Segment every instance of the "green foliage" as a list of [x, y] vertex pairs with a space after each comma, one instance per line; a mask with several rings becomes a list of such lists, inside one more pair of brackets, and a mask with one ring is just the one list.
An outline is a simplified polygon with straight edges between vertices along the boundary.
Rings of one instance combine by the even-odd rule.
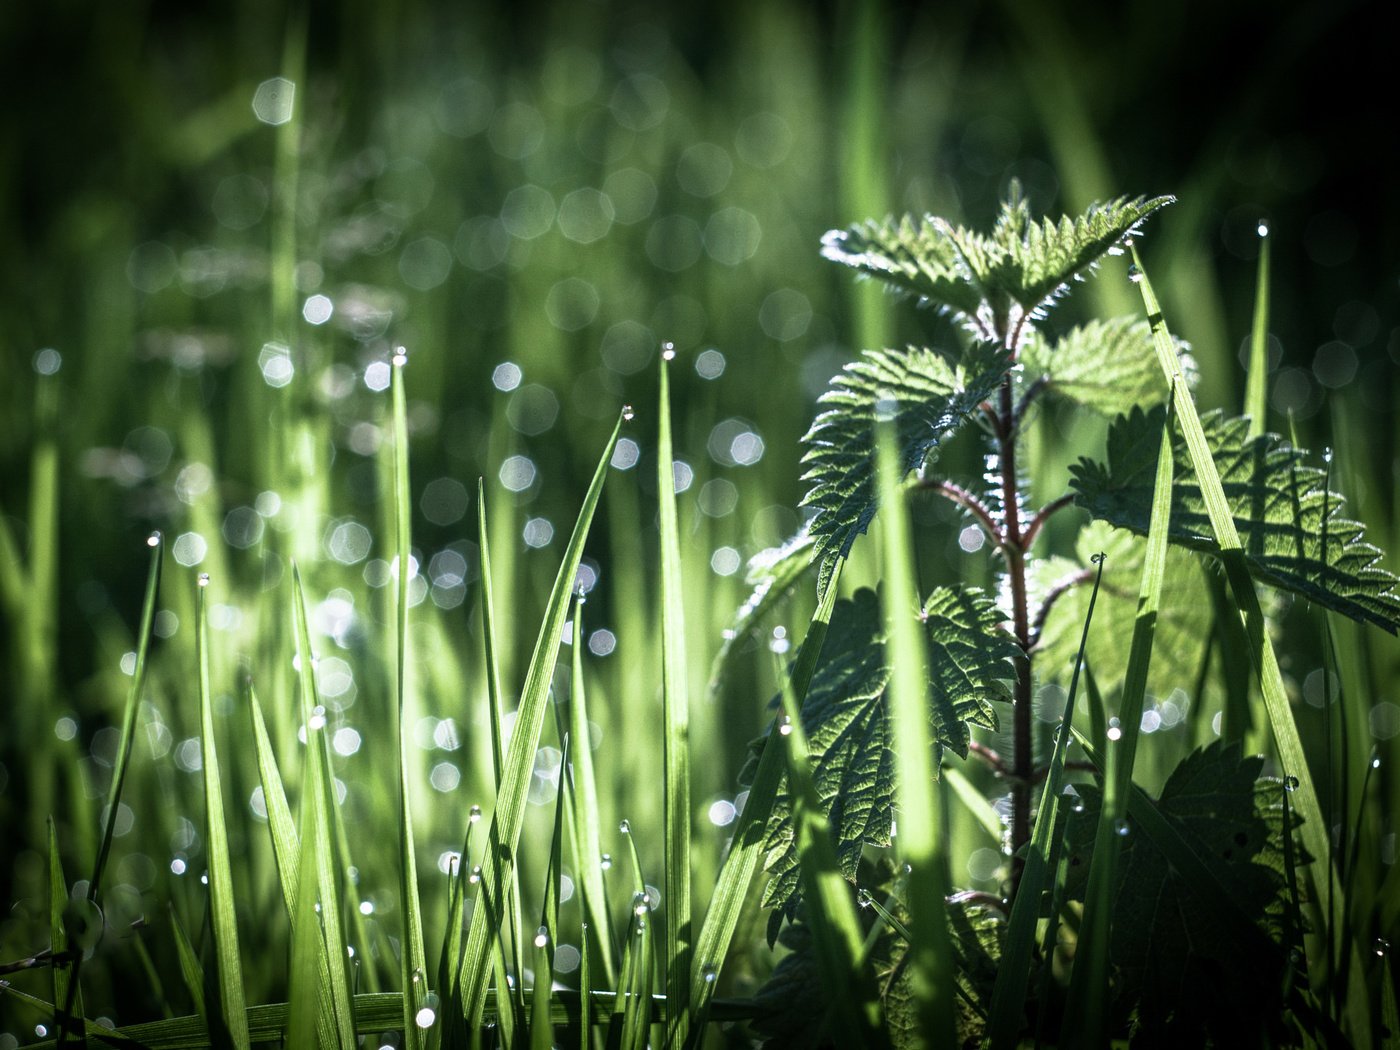
[[[886, 691], [890, 679], [879, 600], [874, 592], [864, 588], [836, 605], [826, 643], [801, 712], [814, 760], [813, 779], [821, 805], [835, 834], [842, 871], [853, 878], [864, 845], [888, 846], [894, 815], [894, 744], [889, 735]], [[931, 594], [920, 614], [928, 649], [930, 721], [938, 750], [946, 747], [965, 757], [970, 737], [969, 724], [995, 728], [994, 701], [1004, 698], [1017, 647], [999, 625], [1004, 616], [977, 590], [939, 588]], [[790, 798], [784, 792], [774, 809], [765, 838], [770, 876], [763, 904], [791, 909], [799, 888]]]
[[[1112, 993], [1119, 1021], [1134, 1020], [1136, 1045], [1205, 1045], [1208, 1036], [1217, 1045], [1245, 1045], [1277, 1022], [1282, 1008], [1283, 976], [1293, 932], [1287, 929], [1282, 832], [1283, 782], [1262, 776], [1263, 756], [1243, 756], [1238, 748], [1218, 742], [1192, 752], [1178, 765], [1163, 788], [1155, 806], [1215, 872], [1232, 905], [1268, 936], [1269, 954], [1259, 954], [1259, 942], [1242, 943], [1204, 907], [1198, 896], [1213, 889], [1196, 884], [1172, 865], [1152, 837], [1130, 822], [1121, 825], [1122, 845], [1113, 894], [1110, 955], [1116, 976]], [[1102, 796], [1096, 785], [1079, 785], [1082, 802], [1070, 811], [1066, 835], [1069, 869], [1066, 887], [1070, 899], [1082, 899]]]
[[[1020, 355], [1027, 383], [1043, 378], [1049, 393], [1109, 417], [1139, 406], [1146, 408], [1164, 402], [1169, 393], [1155, 355], [1150, 326], [1143, 320], [1125, 316], [1104, 321], [1094, 320], [1072, 329], [1052, 343], [1038, 331], [1023, 344]], [[1180, 346], [1184, 361], [1187, 348]]]
[[808, 447], [803, 459], [810, 488], [802, 503], [817, 509], [810, 526], [825, 576], [833, 559], [847, 555], [856, 538], [866, 531], [877, 510], [874, 479], [874, 429], [877, 411], [893, 412], [902, 476], [921, 468], [940, 443], [962, 426], [996, 389], [1011, 367], [1011, 359], [993, 343], [982, 343], [956, 365], [931, 350], [911, 347], [904, 350], [867, 351], [835, 378], [819, 402], [823, 407], [804, 440]]
[[[1201, 423], [1244, 547], [1245, 563], [1254, 576], [1351, 618], [1375, 624], [1394, 634], [1400, 627], [1400, 579], [1381, 566], [1382, 551], [1362, 539], [1363, 526], [1342, 516], [1343, 497], [1328, 490], [1326, 471], [1305, 464], [1304, 453], [1271, 434], [1248, 438], [1249, 420], [1215, 411], [1202, 416]], [[1106, 465], [1083, 459], [1071, 469], [1077, 502], [1095, 516], [1140, 533], [1146, 533], [1161, 432], [1161, 410], [1135, 411], [1116, 419], [1109, 432]], [[1173, 442], [1175, 472], [1170, 539], [1175, 543], [1212, 554], [1220, 552], [1183, 437]]]
[[1121, 252], [1121, 241], [1134, 233], [1149, 215], [1175, 199], [1170, 197], [1119, 199], [1089, 207], [1081, 216], [1035, 222], [1018, 187], [1013, 187], [991, 235], [978, 234], [938, 217], [870, 222], [825, 235], [822, 254], [950, 312], [981, 340], [999, 340], [1027, 318], [1037, 317], [1108, 253]]

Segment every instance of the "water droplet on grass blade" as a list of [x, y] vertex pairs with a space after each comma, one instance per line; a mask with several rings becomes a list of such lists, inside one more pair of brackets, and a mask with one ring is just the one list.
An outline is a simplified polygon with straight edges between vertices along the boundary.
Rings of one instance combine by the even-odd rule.
[[403, 345], [395, 348], [392, 360], [392, 364], [397, 367], [401, 367], [407, 364], [408, 357], [407, 350]]
[[146, 542], [148, 547], [155, 548], [161, 543], [162, 535], [160, 531], [156, 530], [151, 533], [147, 538]]
[[208, 573], [202, 573], [198, 575], [197, 583], [200, 588], [207, 587], [210, 581], [210, 577]]
[[1120, 819], [1115, 820], [1114, 827], [1115, 833], [1120, 837], [1125, 837], [1129, 835], [1131, 830], [1129, 823], [1126, 819]]
[[1266, 238], [1271, 233], [1271, 226], [1268, 218], [1259, 218], [1257, 225], [1257, 233], [1260, 238]]
[[1135, 283], [1140, 283], [1143, 278], [1143, 274], [1140, 268], [1135, 265], [1129, 266], [1128, 274], [1129, 280]]
[[624, 405], [622, 409], [622, 419], [629, 422], [633, 420], [635, 415], [634, 408], [630, 405]]
[[540, 948], [546, 947], [549, 941], [548, 931], [546, 927], [540, 926], [537, 931], [534, 941], [535, 947]]
[[1373, 945], [1374, 954], [1378, 957], [1383, 957], [1388, 954], [1390, 947], [1389, 941], [1383, 938], [1377, 938]]
[[612, 860], [611, 855], [607, 853], [603, 853], [600, 858], [600, 865], [603, 871], [611, 870], [612, 865]]
[[1290, 775], [1284, 778], [1284, 787], [1287, 792], [1295, 792], [1299, 786], [1299, 779], [1295, 776]]
[[479, 805], [473, 804], [469, 810], [469, 821], [472, 823], [476, 823], [480, 821], [482, 817], [482, 810]]
[[630, 823], [626, 818], [619, 822], [619, 831], [625, 835], [629, 835], [631, 831]]
[[667, 341], [662, 343], [661, 349], [662, 353], [662, 360], [667, 361], [675, 360], [676, 352], [673, 342]]
[[786, 736], [791, 734], [793, 728], [789, 716], [784, 715], [779, 726], [779, 734]]
[[705, 983], [709, 984], [714, 983], [717, 979], [717, 972], [714, 966], [707, 965], [702, 968], [702, 973]]

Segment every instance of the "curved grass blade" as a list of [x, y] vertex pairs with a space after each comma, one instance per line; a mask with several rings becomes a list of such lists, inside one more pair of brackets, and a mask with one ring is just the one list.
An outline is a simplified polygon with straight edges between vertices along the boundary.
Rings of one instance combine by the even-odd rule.
[[[695, 1048], [702, 1040], [720, 974], [753, 878], [763, 858], [764, 832], [776, 801], [785, 764], [779, 750], [765, 743], [745, 806], [737, 818], [734, 838], [721, 869], [696, 943], [690, 1001], [692, 1017], [691, 1030], [685, 1046]], [[798, 698], [805, 698], [828, 629], [845, 560], [841, 558], [835, 562], [824, 587], [819, 591], [817, 607], [790, 674], [792, 691]]]
[[[533, 941], [535, 950], [534, 993], [531, 1011], [531, 1045], [534, 1050], [550, 1050], [554, 1042], [554, 1031], [550, 1016], [552, 1002], [554, 955], [558, 939], [564, 820], [567, 804], [567, 785], [561, 775], [560, 789], [556, 799], [555, 813], [540, 922]], [[561, 769], [566, 768], [570, 760], [570, 741], [566, 736], [561, 743]]]
[[945, 904], [951, 886], [947, 853], [950, 828], [946, 795], [938, 782], [927, 701], [930, 680], [919, 620], [909, 612], [921, 609], [914, 577], [914, 554], [902, 483], [905, 471], [899, 459], [895, 424], [888, 414], [877, 412], [875, 450], [877, 491], [882, 509], [883, 601], [891, 676], [889, 690], [891, 725], [900, 744], [896, 757], [899, 824], [898, 851], [908, 866], [907, 897], [911, 937], [909, 959], [917, 1029], [928, 1046], [955, 1046], [956, 1040], [953, 955]]
[[995, 844], [999, 847], [1003, 837], [1003, 825], [1000, 817], [990, 802], [967, 778], [959, 769], [951, 765], [946, 765], [939, 774], [967, 811]]
[[[1084, 909], [1065, 1019], [1070, 1031], [1085, 1031], [1091, 1040], [1107, 1039], [1109, 954], [1112, 898], [1122, 832], [1126, 827], [1129, 790], [1140, 728], [1157, 617], [1165, 575], [1174, 476], [1171, 443], [1173, 413], [1170, 400], [1164, 420], [1138, 608], [1119, 708], [1119, 726], [1108, 728], [1104, 802], [1101, 808], [1091, 858]], [[1174, 377], [1171, 382], [1174, 395], [1178, 385]]]
[[1055, 836], [1056, 828], [1064, 829], [1060, 819], [1065, 764], [1080, 673], [1103, 572], [1104, 559], [1101, 554], [1063, 715], [1047, 770], [1032, 838], [1008, 924], [991, 1005], [989, 1038], [992, 1050], [1014, 1046], [1023, 1020], [1022, 1004], [1025, 1000], [1031, 957], [1044, 892], [1056, 868], [1059, 844]]
[[205, 992], [206, 985], [203, 967], [174, 906], [172, 901], [168, 908], [182, 978], [197, 1015], [200, 1041], [197, 1045], [206, 1046], [211, 1044], [215, 1027], [208, 1014]]
[[260, 702], [250, 680], [247, 684], [248, 704], [252, 727], [256, 759], [276, 865], [279, 877], [279, 884], [288, 918], [293, 922], [299, 882], [300, 845]]
[[408, 639], [408, 597], [411, 520], [408, 467], [408, 434], [404, 368], [407, 362], [406, 352], [399, 346], [392, 357], [393, 491], [397, 572], [395, 630], [398, 780], [398, 869], [400, 876], [400, 908], [403, 919], [403, 945], [401, 951], [401, 981], [404, 992], [404, 1050], [418, 1050], [423, 1044], [423, 1029], [433, 1023], [434, 1013], [427, 1007], [428, 983], [417, 872], [406, 734], [404, 725], [406, 701], [406, 674]]
[[1159, 360], [1169, 383], [1173, 383], [1173, 402], [1218, 546], [1218, 556], [1225, 569], [1249, 642], [1248, 655], [1260, 683], [1266, 710], [1285, 774], [1299, 780], [1292, 804], [1301, 817], [1304, 846], [1314, 859], [1328, 857], [1328, 822], [1323, 815], [1316, 790], [1257, 595], [1245, 561], [1244, 550], [1193, 400], [1180, 377], [1179, 366], [1161, 309], [1135, 248], [1132, 255], [1139, 274], [1138, 286], [1152, 327]]
[[[526, 792], [548, 702], [550, 687], [577, 571], [623, 421], [620, 417], [604, 449], [557, 575], [529, 667], [506, 759], [492, 823], [492, 838], [501, 848], [501, 863], [484, 867], [482, 886], [494, 898], [499, 898], [502, 868], [511, 869], [523, 819]], [[469, 1025], [480, 1026], [485, 1006], [488, 928], [486, 909], [476, 908], [473, 913], [467, 937], [463, 975], [463, 1000]]]
[[1256, 297], [1251, 329], [1249, 362], [1244, 411], [1250, 418], [1249, 438], [1260, 437], [1265, 431], [1267, 404], [1267, 380], [1269, 369], [1267, 348], [1270, 305], [1270, 250], [1269, 227], [1262, 219], [1259, 226], [1259, 255], [1256, 285]]
[[664, 783], [664, 847], [666, 935], [664, 953], [668, 1002], [667, 1047], [683, 1045], [690, 1024], [689, 997], [693, 930], [691, 908], [689, 722], [684, 603], [675, 492], [669, 388], [669, 362], [675, 351], [668, 347], [663, 352], [660, 373], [657, 473], [661, 569], [661, 631]]
[[241, 954], [239, 948], [235, 900], [228, 849], [227, 827], [222, 800], [222, 780], [215, 739], [209, 669], [207, 609], [205, 597], [209, 581], [207, 573], [198, 577], [195, 630], [199, 683], [202, 761], [205, 800], [208, 882], [219, 1014], [230, 1045], [239, 1050], [249, 1050], [251, 1045], [247, 1025]]

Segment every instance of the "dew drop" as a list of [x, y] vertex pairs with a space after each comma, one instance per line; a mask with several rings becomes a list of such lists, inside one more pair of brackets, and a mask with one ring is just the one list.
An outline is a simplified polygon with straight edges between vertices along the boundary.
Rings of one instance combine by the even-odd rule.
[[662, 359], [666, 361], [675, 360], [676, 352], [673, 342], [667, 341], [662, 343]]
[[649, 895], [645, 893], [635, 893], [633, 900], [633, 909], [634, 913], [638, 918], [643, 917], [651, 911], [651, 901]]
[[477, 884], [481, 881], [482, 875], [482, 870], [480, 865], [473, 866], [469, 875], [469, 882], [473, 884]]
[[534, 940], [535, 947], [540, 948], [546, 947], [549, 941], [548, 929], [541, 925], [537, 930]]
[[631, 829], [629, 820], [623, 819], [619, 824], [619, 831], [625, 835], [630, 835]]
[[198, 577], [197, 582], [199, 587], [203, 588], [208, 586], [210, 579], [209, 573], [201, 573]]
[[1374, 954], [1378, 957], [1383, 957], [1388, 954], [1390, 947], [1389, 941], [1383, 938], [1376, 938], [1373, 947]]
[[1129, 280], [1135, 283], [1140, 283], [1143, 277], [1141, 269], [1135, 265], [1129, 266], [1128, 274]]
[[406, 347], [400, 346], [395, 348], [392, 358], [392, 364], [396, 367], [402, 367], [407, 364], [408, 357]]
[[151, 533], [147, 538], [146, 542], [148, 547], [155, 548], [161, 543], [162, 535], [160, 531], [156, 530]]
[[714, 966], [710, 965], [706, 965], [702, 969], [703, 980], [708, 984], [714, 983], [717, 979], [717, 972]]
[[1090, 561], [1096, 565], [1102, 564], [1106, 559], [1106, 554], [1103, 552], [1099, 552], [1091, 556]]
[[1268, 237], [1271, 231], [1271, 226], [1268, 218], [1260, 218], [1257, 224], [1257, 233], [1260, 238], [1264, 238]]
[[411, 978], [412, 984], [420, 984], [424, 979], [424, 975], [422, 969], [416, 969], [412, 973]]
[[474, 824], [480, 821], [482, 817], [482, 810], [480, 805], [474, 804], [469, 808], [469, 821]]
[[610, 854], [606, 853], [602, 853], [600, 860], [600, 865], [603, 871], [611, 870], [613, 862]]
[[1119, 818], [1115, 821], [1114, 826], [1115, 833], [1120, 837], [1127, 837], [1130, 832], [1130, 826], [1128, 820]]
[[871, 895], [864, 889], [860, 889], [857, 895], [857, 903], [863, 909], [867, 909], [871, 907], [872, 903]]
[[1379, 756], [1372, 756], [1370, 765], [1372, 769], [1379, 769], [1381, 765], [1381, 760]]
[[1322, 452], [1322, 458], [1325, 464], [1331, 464], [1333, 457], [1333, 449], [1330, 447], [1325, 447]]
[[784, 715], [779, 726], [779, 731], [780, 735], [786, 736], [791, 734], [793, 728], [789, 716]]
[[1296, 776], [1288, 775], [1284, 780], [1284, 787], [1287, 792], [1293, 792], [1297, 790], [1300, 782]]
[[635, 415], [633, 407], [629, 404], [622, 407], [622, 419], [629, 422], [633, 420]]

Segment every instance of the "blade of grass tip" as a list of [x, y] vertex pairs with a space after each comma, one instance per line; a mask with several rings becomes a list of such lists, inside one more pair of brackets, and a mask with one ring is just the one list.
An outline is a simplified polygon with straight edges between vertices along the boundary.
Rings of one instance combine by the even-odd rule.
[[1138, 284], [1151, 327], [1159, 363], [1173, 388], [1172, 400], [1219, 549], [1219, 555], [1245, 627], [1251, 664], [1257, 675], [1281, 764], [1286, 774], [1298, 780], [1293, 803], [1301, 819], [1304, 845], [1317, 863], [1328, 856], [1328, 832], [1316, 790], [1257, 595], [1246, 565], [1242, 544], [1189, 389], [1182, 379], [1178, 357], [1150, 281], [1134, 246], [1132, 250]]
[[593, 1050], [593, 1000], [592, 971], [587, 946], [590, 934], [589, 924], [586, 920], [581, 923], [580, 937], [583, 948], [580, 954], [579, 977], [580, 1012], [580, 1036], [578, 1046], [583, 1050]]
[[[738, 815], [733, 839], [721, 868], [696, 943], [690, 1000], [691, 1028], [686, 1045], [690, 1049], [700, 1045], [722, 965], [728, 953], [751, 883], [764, 856], [763, 838], [781, 782], [785, 761], [770, 732], [762, 751], [745, 805]], [[827, 632], [845, 562], [840, 558], [835, 564], [824, 588], [819, 592], [817, 605], [790, 674], [794, 696], [805, 698]]]
[[207, 1040], [212, 1037], [215, 1027], [209, 1016], [205, 996], [205, 978], [203, 968], [182, 921], [181, 921], [172, 901], [168, 907], [173, 935], [175, 941], [181, 976], [195, 1010], [205, 1027], [206, 1033], [201, 1033]]
[[411, 508], [408, 467], [408, 432], [404, 371], [408, 356], [403, 347], [397, 347], [392, 358], [391, 387], [394, 446], [394, 499], [397, 567], [395, 632], [398, 786], [398, 869], [400, 876], [400, 908], [403, 919], [401, 959], [401, 980], [404, 993], [404, 1050], [417, 1050], [424, 1045], [423, 1032], [436, 1022], [436, 1012], [427, 1004], [429, 995], [413, 826], [407, 733], [404, 724], [407, 698], [406, 679], [408, 641], [408, 589], [410, 574]]
[[621, 1030], [621, 1050], [647, 1050], [652, 1018], [652, 992], [655, 963], [654, 950], [653, 910], [644, 892], [635, 897], [632, 909], [629, 913], [629, 929], [630, 981], [626, 988]]
[[[568, 734], [575, 742], [571, 767], [565, 767], [566, 776], [570, 779], [576, 865], [584, 917], [593, 932], [593, 946], [602, 964], [603, 981], [607, 987], [616, 987], [615, 940], [608, 911], [601, 843], [601, 823], [587, 712], [586, 691], [582, 670], [584, 596], [580, 594], [575, 597], [571, 659], [571, 683], [568, 708]], [[589, 943], [586, 937], [582, 949], [587, 952]]]
[[146, 541], [151, 553], [138, 633], [135, 668], [124, 711], [120, 741], [106, 805], [103, 833], [88, 890], [89, 899], [96, 903], [110, 850], [121, 797], [129, 767], [141, 697], [144, 690], [163, 559], [163, 537], [159, 531], [151, 533]]
[[260, 703], [250, 678], [245, 682], [260, 782], [284, 905], [289, 921], [295, 921], [294, 909], [299, 883], [299, 841]]
[[[318, 1028], [323, 1017], [323, 981], [328, 978], [323, 957], [324, 948], [317, 904], [317, 867], [314, 853], [317, 836], [308, 828], [301, 844], [297, 867], [296, 895], [293, 909], [287, 1021], [284, 1042], [285, 1047], [329, 1047], [337, 1044], [321, 1040], [322, 1035], [334, 1036], [334, 1029], [324, 1033]], [[304, 806], [303, 813], [313, 824], [319, 819], [315, 806]]]
[[898, 850], [908, 868], [907, 894], [912, 940], [909, 953], [910, 977], [917, 1029], [928, 1046], [954, 1046], [956, 1041], [953, 957], [945, 901], [951, 887], [947, 851], [950, 832], [946, 797], [937, 779], [934, 742], [929, 725], [926, 647], [916, 612], [921, 606], [916, 589], [912, 541], [892, 422], [887, 413], [877, 412], [876, 429], [877, 490], [880, 506], [887, 657], [891, 671], [889, 694], [891, 728], [900, 745], [896, 754], [896, 800], [899, 817]]
[[[484, 867], [482, 886], [498, 897], [502, 865], [511, 870], [524, 814], [525, 798], [546, 709], [570, 599], [585, 544], [623, 423], [632, 417], [629, 406], [615, 426], [600, 459], [553, 586], [527, 674], [507, 754], [492, 823], [492, 843], [502, 850], [501, 862]], [[474, 909], [467, 937], [463, 977], [463, 998], [469, 1024], [479, 1026], [485, 1006], [488, 927], [486, 910]]]
[[298, 564], [292, 563], [294, 639], [299, 673], [301, 722], [306, 735], [306, 764], [303, 779], [301, 823], [303, 837], [311, 839], [316, 869], [316, 893], [313, 902], [299, 901], [299, 907], [318, 905], [324, 964], [320, 1001], [323, 1017], [318, 1023], [318, 1032], [333, 1031], [339, 1047], [354, 1046], [355, 1019], [346, 968], [348, 956], [341, 913], [330, 813], [336, 795], [330, 771], [325, 711], [319, 700], [303, 585]]
[[[69, 892], [63, 872], [56, 828], [53, 819], [49, 817], [47, 823], [48, 828], [49, 892], [51, 970], [54, 1010], [53, 1021], [59, 1044], [64, 1045], [72, 1035], [81, 1037], [81, 1026], [75, 1021], [83, 1012], [80, 990], [70, 991], [70, 983], [74, 983], [75, 969], [66, 957], [71, 947], [78, 956], [83, 952], [80, 944], [70, 944], [69, 931]], [[101, 931], [101, 917], [98, 913], [96, 931]]]
[[[1166, 565], [1174, 477], [1173, 444], [1173, 412], [1170, 399], [1163, 423], [1151, 513], [1138, 604], [1116, 724], [1111, 721], [1106, 732], [1107, 767], [1105, 772], [1104, 797], [1099, 815], [1066, 1010], [1065, 1031], [1086, 1033], [1086, 1045], [1096, 1046], [1106, 1041], [1113, 892], [1122, 838], [1130, 832], [1127, 808]], [[1173, 393], [1179, 384], [1172, 379]]]
[[879, 997], [868, 970], [861, 965], [864, 939], [849, 886], [841, 872], [830, 830], [811, 776], [811, 758], [790, 682], [778, 667], [784, 715], [779, 727], [780, 738], [786, 741], [788, 782], [794, 802], [793, 821], [809, 928], [812, 934], [821, 978], [828, 997], [828, 1011], [837, 1045], [870, 1047], [886, 1044], [880, 1025]]
[[993, 1050], [1014, 1046], [1024, 1022], [1023, 1006], [1030, 973], [1031, 956], [1044, 892], [1056, 865], [1059, 843], [1055, 834], [1057, 828], [1064, 829], [1059, 819], [1063, 800], [1062, 789], [1066, 756], [1071, 739], [1072, 718], [1094, 610], [1102, 578], [1104, 557], [1096, 554], [1097, 569], [1064, 712], [1047, 769], [1032, 838], [1006, 932], [991, 1005], [990, 1044]]
[[[437, 987], [441, 989], [442, 1020], [441, 1039], [442, 1045], [450, 1047], [461, 1045], [465, 1040], [460, 1008], [460, 991], [458, 981], [463, 919], [465, 912], [465, 881], [464, 865], [468, 865], [471, 854], [471, 832], [475, 822], [469, 821], [464, 847], [456, 861], [449, 866], [448, 881], [448, 905], [437, 971]], [[479, 819], [480, 806], [473, 806], [473, 815]]]
[[667, 960], [666, 992], [668, 997], [667, 1047], [683, 1046], [690, 1023], [689, 1005], [692, 928], [691, 902], [689, 729], [684, 604], [674, 478], [668, 365], [676, 353], [670, 343], [661, 352], [657, 469], [662, 598], [661, 621], [664, 786], [664, 847], [666, 936], [664, 956]]
[[[539, 925], [534, 936], [535, 962], [531, 1017], [531, 1045], [534, 1050], [550, 1050], [554, 1042], [554, 1031], [551, 1018], [554, 957], [558, 936], [564, 822], [567, 800], [566, 779], [561, 774], [559, 791], [556, 800], [551, 846]], [[566, 737], [561, 740], [561, 772], [570, 760], [570, 740]]]
[[1259, 247], [1255, 304], [1251, 329], [1249, 362], [1244, 411], [1250, 418], [1248, 437], [1252, 439], [1264, 433], [1266, 423], [1268, 360], [1268, 323], [1270, 311], [1270, 252], [1269, 225], [1265, 219], [1258, 223]]
[[209, 574], [200, 574], [198, 578], [195, 633], [198, 668], [201, 727], [201, 750], [205, 799], [208, 884], [219, 1012], [230, 1044], [238, 1050], [249, 1050], [250, 1046], [237, 926], [236, 906], [228, 850], [227, 828], [222, 799], [222, 781], [215, 737], [210, 683], [206, 594], [209, 582]]

